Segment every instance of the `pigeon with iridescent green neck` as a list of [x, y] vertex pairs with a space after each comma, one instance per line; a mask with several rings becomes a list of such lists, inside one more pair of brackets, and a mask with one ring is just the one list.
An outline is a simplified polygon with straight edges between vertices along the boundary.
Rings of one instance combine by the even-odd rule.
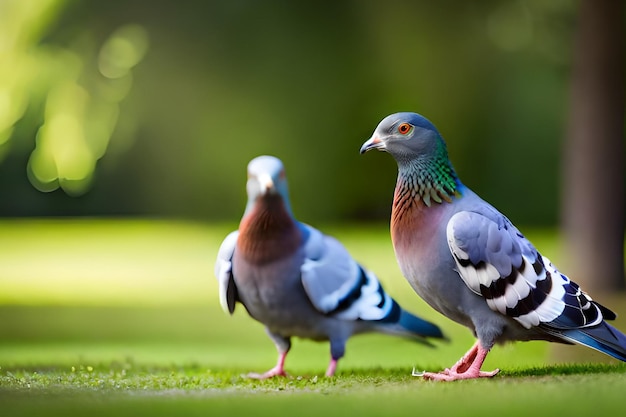
[[622, 361], [626, 361], [626, 336], [605, 321], [617, 318], [613, 312], [593, 300], [539, 252], [505, 216], [474, 193], [460, 181], [449, 160], [445, 142], [435, 126], [423, 116], [413, 113], [395, 113], [383, 119], [361, 149], [361, 154], [373, 149], [389, 152], [398, 163], [398, 176], [392, 205], [391, 234], [395, 253], [402, 272], [419, 296], [440, 313], [471, 329], [478, 341], [452, 368], [437, 373], [424, 372], [423, 376], [428, 379], [445, 381], [494, 376], [499, 370], [487, 372], [481, 370], [485, 358], [495, 344], [510, 341], [544, 340], [553, 342], [581, 344], [604, 353]]
[[276, 366], [262, 374], [249, 374], [254, 378], [267, 378], [285, 374], [284, 362], [291, 345], [291, 336], [330, 342], [331, 359], [326, 372], [327, 376], [333, 376], [339, 359], [344, 355], [346, 342], [351, 335], [367, 332], [377, 332], [406, 337], [428, 344], [427, 337], [442, 338], [442, 333], [438, 327], [404, 310], [384, 290], [375, 274], [356, 262], [340, 242], [310, 226], [299, 222], [293, 216], [289, 200], [285, 172], [282, 162], [273, 156], [260, 156], [249, 162], [247, 186], [248, 202], [238, 230], [228, 235], [219, 249], [215, 270], [219, 283], [220, 300], [224, 309], [232, 314], [237, 302], [241, 303], [252, 317], [266, 326], [267, 333], [275, 343], [279, 356]]

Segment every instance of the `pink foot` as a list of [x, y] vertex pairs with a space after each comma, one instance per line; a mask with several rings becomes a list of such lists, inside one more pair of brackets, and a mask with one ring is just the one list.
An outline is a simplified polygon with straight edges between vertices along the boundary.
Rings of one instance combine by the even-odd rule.
[[277, 366], [261, 374], [252, 372], [247, 374], [247, 377], [253, 379], [258, 379], [260, 380], [272, 378], [278, 376], [284, 377], [288, 376], [287, 374], [282, 367]]
[[469, 368], [466, 372], [460, 373], [452, 371], [447, 369], [439, 373], [424, 372], [422, 375], [423, 378], [427, 380], [440, 381], [451, 381], [467, 379], [471, 379], [487, 377], [492, 377], [496, 375], [499, 371], [499, 369], [490, 372], [482, 371], [473, 368]]
[[495, 376], [499, 371], [499, 369], [488, 372], [480, 370], [489, 351], [488, 349], [483, 348], [478, 340], [467, 353], [451, 368], [438, 373], [425, 372], [419, 373], [413, 372], [412, 376], [422, 376], [424, 379], [438, 381], [452, 381], [466, 379], [471, 379], [489, 377]]
[[288, 376], [284, 369], [284, 364], [287, 352], [283, 352], [279, 354], [277, 364], [273, 368], [269, 370], [262, 374], [256, 373], [250, 373], [246, 376], [249, 378], [262, 380], [278, 376], [284, 377]]

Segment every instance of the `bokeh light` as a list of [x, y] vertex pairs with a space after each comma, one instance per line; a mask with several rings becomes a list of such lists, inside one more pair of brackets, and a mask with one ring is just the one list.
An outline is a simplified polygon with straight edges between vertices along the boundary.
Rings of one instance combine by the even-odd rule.
[[63, 2], [58, 0], [25, 1], [15, 0], [2, 0], [0, 4], [0, 62], [4, 63], [0, 67], [0, 163], [8, 151], [9, 141], [13, 133], [15, 124], [23, 115], [26, 110], [29, 100], [28, 96], [30, 83], [37, 73], [37, 65], [31, 49], [39, 34], [54, 12]]
[[[43, 192], [51, 192], [61, 187], [68, 195], [80, 195], [89, 190], [99, 159], [105, 154], [118, 120], [119, 104], [127, 96], [132, 86], [132, 70], [142, 59], [148, 49], [148, 34], [140, 25], [124, 25], [113, 32], [99, 50], [99, 70], [96, 74], [89, 73], [90, 66], [78, 54], [68, 50], [48, 50], [46, 54], [40, 55], [61, 68], [51, 80], [47, 88], [43, 123], [37, 132], [35, 149], [31, 153], [27, 167], [28, 177], [34, 187]], [[2, 106], [2, 96], [0, 96], [0, 111]]]
[[134, 24], [130, 24], [121, 27], [114, 32], [104, 44], [100, 50], [98, 62], [100, 72], [105, 77], [114, 79], [126, 76], [132, 68], [138, 64], [143, 58], [148, 48], [148, 35], [146, 31], [142, 26]]

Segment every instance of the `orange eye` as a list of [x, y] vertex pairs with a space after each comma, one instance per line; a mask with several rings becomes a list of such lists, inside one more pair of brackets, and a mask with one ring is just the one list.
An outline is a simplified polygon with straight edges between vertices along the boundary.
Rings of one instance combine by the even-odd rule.
[[409, 133], [412, 129], [412, 126], [408, 123], [405, 122], [405, 123], [400, 124], [397, 129], [400, 134], [405, 135]]

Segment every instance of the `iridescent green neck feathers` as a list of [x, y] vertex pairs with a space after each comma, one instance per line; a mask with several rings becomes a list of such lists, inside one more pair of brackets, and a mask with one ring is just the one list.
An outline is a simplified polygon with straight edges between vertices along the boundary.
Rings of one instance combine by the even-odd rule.
[[460, 197], [460, 193], [459, 188], [461, 184], [448, 158], [447, 151], [444, 144], [442, 143], [437, 148], [434, 153], [416, 157], [406, 161], [399, 163], [399, 173], [396, 191], [396, 201], [401, 200], [405, 200], [409, 195], [414, 199], [421, 200], [426, 206], [430, 207], [434, 202], [440, 204], [444, 202], [452, 203], [452, 197]]

